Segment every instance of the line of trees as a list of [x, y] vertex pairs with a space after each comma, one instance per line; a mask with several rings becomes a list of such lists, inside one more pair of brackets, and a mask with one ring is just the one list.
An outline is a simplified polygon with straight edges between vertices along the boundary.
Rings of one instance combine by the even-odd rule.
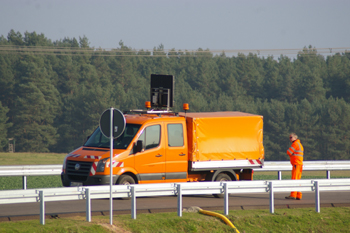
[[[190, 103], [190, 111], [241, 111], [264, 115], [264, 143], [267, 160], [287, 160], [286, 151], [290, 143], [287, 137], [291, 131], [297, 133], [305, 148], [305, 160], [350, 160], [350, 53], [338, 54], [322, 57], [313, 46], [306, 47], [292, 60], [286, 56], [261, 58], [254, 54], [227, 57], [224, 53], [214, 55], [208, 50], [199, 49], [194, 52], [173, 50], [166, 53], [162, 44], [151, 51], [136, 51], [119, 42], [120, 47], [110, 51], [97, 50], [89, 47], [88, 39], [84, 37], [77, 39], [66, 38], [53, 42], [41, 34], [25, 32], [24, 34], [11, 30], [6, 37], [0, 36], [0, 151], [6, 151], [8, 147], [8, 138], [15, 138], [16, 151], [37, 152], [68, 152], [81, 145], [97, 126], [101, 113], [111, 106], [123, 110], [143, 108], [145, 100], [149, 100], [150, 84], [149, 80], [152, 73], [175, 75], [175, 111], [181, 111], [182, 103]], [[54, 52], [47, 50], [55, 48]]]

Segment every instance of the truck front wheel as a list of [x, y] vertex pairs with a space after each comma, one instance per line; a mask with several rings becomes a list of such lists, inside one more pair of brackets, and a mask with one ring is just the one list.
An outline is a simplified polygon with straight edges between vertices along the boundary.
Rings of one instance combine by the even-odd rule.
[[[127, 175], [121, 175], [116, 184], [119, 185], [126, 185], [135, 184], [135, 181], [131, 176]], [[121, 198], [119, 199], [125, 200], [129, 200], [130, 198], [131, 197], [127, 197], [125, 198]]]
[[118, 185], [126, 185], [135, 184], [135, 180], [130, 176], [128, 175], [124, 175], [120, 176], [120, 177], [117, 182]]
[[[231, 177], [228, 175], [224, 173], [222, 173], [218, 174], [215, 178], [215, 181], [232, 181]], [[219, 198], [223, 198], [224, 196], [224, 194], [213, 194], [214, 197]]]

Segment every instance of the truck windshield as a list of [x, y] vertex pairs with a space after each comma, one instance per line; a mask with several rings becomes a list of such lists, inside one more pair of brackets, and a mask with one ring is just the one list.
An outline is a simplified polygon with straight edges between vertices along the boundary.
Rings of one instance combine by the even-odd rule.
[[[113, 148], [116, 149], [126, 149], [138, 131], [141, 125], [133, 124], [126, 124], [126, 127], [122, 135], [114, 140]], [[84, 146], [89, 147], [96, 147], [109, 148], [110, 146], [110, 139], [104, 136], [100, 130], [99, 126], [85, 143]]]

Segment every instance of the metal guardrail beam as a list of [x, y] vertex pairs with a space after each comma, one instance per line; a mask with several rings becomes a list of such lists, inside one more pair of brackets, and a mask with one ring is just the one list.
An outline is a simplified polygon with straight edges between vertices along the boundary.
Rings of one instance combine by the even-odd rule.
[[[346, 170], [350, 170], [350, 161], [348, 160], [345, 160], [341, 161], [304, 161], [303, 171], [329, 171]], [[289, 161], [265, 161], [264, 166], [263, 168], [255, 169], [254, 168], [254, 172], [275, 171], [291, 171], [292, 167]]]
[[[251, 181], [229, 182], [220, 183], [218, 182], [209, 182], [169, 184], [145, 184], [125, 186], [113, 186], [112, 193], [113, 198], [119, 198], [132, 197], [132, 202], [131, 211], [133, 219], [136, 219], [136, 197], [161, 196], [178, 195], [178, 216], [182, 217], [182, 195], [205, 194], [224, 194], [224, 211], [227, 216], [228, 213], [228, 194], [233, 193], [249, 193], [270, 192], [270, 213], [274, 212], [274, 192], [301, 191], [315, 191], [315, 199], [316, 211], [320, 213], [320, 191], [327, 191], [350, 190], [350, 179], [334, 179], [330, 180], [330, 171], [350, 170], [350, 161], [304, 161], [304, 171], [327, 171], [327, 180], [295, 180], [281, 181], [281, 171], [291, 171], [291, 164], [287, 161], [273, 161], [269, 162], [265, 162], [264, 168], [254, 169], [255, 172], [277, 171], [279, 180], [273, 181]], [[62, 165], [25, 165], [21, 166], [0, 166], [0, 176], [23, 176], [23, 190], [0, 191], [0, 204], [40, 202], [40, 218], [41, 224], [45, 225], [45, 202], [50, 201], [61, 201], [86, 199], [86, 213], [87, 221], [91, 221], [91, 199], [110, 198], [110, 186], [98, 186], [58, 188], [31, 190], [26, 190], [26, 176], [56, 175], [60, 175], [62, 170]]]
[[[26, 180], [27, 176], [60, 175], [62, 171], [62, 165], [17, 165], [15, 166], [0, 166], [0, 176], [22, 176], [23, 182], [23, 189], [27, 189], [27, 182]], [[303, 171], [326, 171], [327, 179], [330, 179], [330, 171], [350, 170], [350, 161], [346, 160], [342, 161], [304, 161]], [[282, 179], [281, 171], [291, 171], [292, 167], [289, 161], [265, 161], [263, 168], [258, 168], [254, 169], [254, 172], [258, 172], [277, 171], [278, 180]]]
[[22, 176], [22, 186], [25, 191], [27, 188], [27, 176], [35, 176], [60, 175], [62, 171], [62, 165], [16, 165], [12, 166], [0, 166], [0, 177], [3, 176]]
[[[30, 176], [53, 175], [60, 175], [62, 171], [62, 165], [18, 165], [14, 166], [0, 166], [0, 176]], [[350, 160], [345, 160], [343, 161], [304, 161], [304, 171], [327, 171], [346, 170], [350, 170]], [[258, 168], [254, 169], [255, 172], [276, 171], [291, 171], [292, 168], [289, 161], [265, 161], [263, 168]]]
[[32, 176], [51, 175], [60, 175], [62, 171], [62, 165], [17, 165], [13, 166], [0, 166], [0, 176]]
[[[350, 161], [346, 160], [342, 160], [344, 161], [304, 161], [303, 171], [326, 171], [326, 175], [327, 179], [331, 179], [331, 171], [341, 171], [350, 170]], [[292, 167], [289, 161], [273, 161], [269, 162], [265, 162], [264, 167], [260, 169], [254, 169], [254, 172], [260, 172], [277, 171], [278, 180], [282, 180], [282, 171], [291, 171]]]
[[[274, 193], [278, 192], [301, 191], [310, 191], [315, 192], [315, 204], [316, 212], [320, 212], [320, 191], [350, 191], [350, 179], [334, 179], [330, 180], [303, 180], [245, 181], [217, 182], [170, 183], [160, 184], [125, 185], [123, 186], [117, 185], [112, 187], [112, 194], [113, 198], [118, 198], [131, 197], [131, 217], [136, 220], [136, 201], [137, 197], [159, 196], [165, 196], [178, 195], [178, 216], [182, 217], [182, 195], [189, 195], [224, 194], [224, 213], [228, 215], [229, 194], [246, 193], [269, 193], [270, 197], [270, 213], [274, 213]], [[84, 186], [82, 187], [57, 188], [30, 190], [0, 191], [0, 204], [26, 203], [31, 202], [40, 202], [40, 224], [45, 225], [45, 202], [52, 201], [86, 200], [86, 220], [91, 221], [91, 199], [108, 198], [110, 195], [110, 186]]]

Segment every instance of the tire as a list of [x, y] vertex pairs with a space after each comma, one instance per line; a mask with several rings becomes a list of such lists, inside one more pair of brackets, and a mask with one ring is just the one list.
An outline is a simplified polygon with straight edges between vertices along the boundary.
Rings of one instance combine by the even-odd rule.
[[[135, 181], [131, 176], [127, 175], [121, 175], [116, 184], [119, 185], [126, 185], [135, 184]], [[131, 197], [128, 197], [124, 198], [119, 198], [122, 200], [129, 200], [130, 198]]]
[[120, 176], [120, 177], [117, 182], [118, 185], [126, 185], [135, 184], [135, 180], [130, 176], [128, 175], [124, 175]]
[[[216, 176], [214, 181], [232, 181], [231, 177], [228, 175], [224, 173], [220, 173], [220, 174]], [[214, 197], [219, 198], [223, 198], [224, 196], [224, 194], [213, 194]]]

